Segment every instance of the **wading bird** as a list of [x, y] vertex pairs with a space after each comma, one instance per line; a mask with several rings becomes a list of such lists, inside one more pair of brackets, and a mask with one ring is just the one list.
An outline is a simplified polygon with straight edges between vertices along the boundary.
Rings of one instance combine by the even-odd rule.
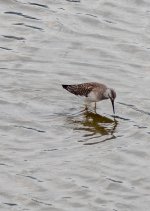
[[62, 87], [71, 93], [75, 95], [77, 95], [85, 97], [85, 102], [87, 103], [94, 102], [95, 104], [95, 110], [96, 108], [96, 102], [107, 99], [110, 99], [112, 104], [114, 114], [115, 114], [114, 101], [116, 97], [116, 93], [114, 89], [110, 88], [109, 89], [106, 85], [94, 82], [90, 82], [92, 83], [86, 83], [70, 85], [62, 85]]

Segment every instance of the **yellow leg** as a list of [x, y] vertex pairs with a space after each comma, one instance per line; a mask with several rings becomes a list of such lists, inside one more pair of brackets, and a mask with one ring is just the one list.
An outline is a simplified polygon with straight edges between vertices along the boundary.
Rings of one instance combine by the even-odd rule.
[[96, 101], [95, 103], [95, 107], [94, 108], [96, 112]]

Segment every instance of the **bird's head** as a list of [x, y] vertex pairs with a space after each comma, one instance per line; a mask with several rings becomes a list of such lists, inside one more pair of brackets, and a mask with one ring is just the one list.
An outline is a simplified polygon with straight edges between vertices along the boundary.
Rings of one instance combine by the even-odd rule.
[[114, 103], [114, 101], [116, 97], [116, 93], [114, 89], [110, 88], [108, 88], [107, 91], [107, 95], [108, 97], [111, 101], [113, 109], [114, 114], [115, 114]]

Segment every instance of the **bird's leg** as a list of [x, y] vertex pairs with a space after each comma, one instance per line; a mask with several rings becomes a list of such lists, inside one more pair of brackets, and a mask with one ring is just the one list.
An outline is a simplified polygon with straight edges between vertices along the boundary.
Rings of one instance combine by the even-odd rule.
[[96, 101], [95, 103], [94, 109], [96, 112]]

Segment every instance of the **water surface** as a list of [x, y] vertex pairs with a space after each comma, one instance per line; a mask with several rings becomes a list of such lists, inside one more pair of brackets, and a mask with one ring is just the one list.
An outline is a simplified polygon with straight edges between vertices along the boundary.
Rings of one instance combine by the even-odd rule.
[[[0, 206], [1, 210], [12, 210], [19, 211], [23, 210], [78, 211], [149, 211], [150, 203], [150, 125], [150, 75], [150, 39], [149, 35], [150, 29], [150, 4], [148, 0], [142, 1], [118, 1], [88, 0], [75, 1], [67, 0], [30, 0], [6, 0], [0, 2], [0, 75], [1, 79], [0, 88], [0, 170]], [[96, 114], [91, 106], [88, 111], [83, 111], [84, 106], [81, 100], [62, 89], [61, 84], [86, 82], [93, 81], [105, 83], [116, 90], [117, 96], [115, 105], [116, 109], [116, 118], [113, 117], [111, 104], [108, 100], [98, 104]]]

